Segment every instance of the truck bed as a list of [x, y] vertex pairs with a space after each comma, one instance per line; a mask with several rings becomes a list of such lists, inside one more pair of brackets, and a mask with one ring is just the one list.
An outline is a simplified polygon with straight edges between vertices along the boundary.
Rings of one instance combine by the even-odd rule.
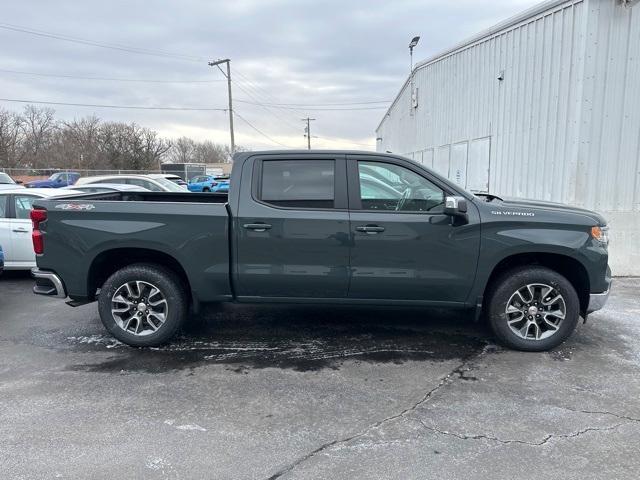
[[209, 292], [210, 298], [205, 295], [204, 301], [217, 301], [231, 296], [229, 271], [229, 217], [226, 194], [203, 193], [125, 192], [74, 195], [52, 199], [37, 199], [33, 207], [47, 209], [47, 221], [40, 226], [44, 236], [44, 254], [38, 257], [39, 268], [54, 270], [59, 274], [65, 284], [70, 297], [77, 300], [92, 300], [103, 279], [93, 272], [105, 265], [153, 262], [168, 266], [178, 266], [186, 278], [188, 271], [192, 289], [203, 292]]

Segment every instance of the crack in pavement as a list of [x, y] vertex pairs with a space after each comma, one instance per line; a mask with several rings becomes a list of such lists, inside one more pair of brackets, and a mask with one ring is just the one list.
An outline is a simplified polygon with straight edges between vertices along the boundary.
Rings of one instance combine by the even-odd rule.
[[580, 410], [567, 407], [561, 407], [562, 409], [570, 411], [577, 413], [592, 414], [608, 415], [613, 416], [620, 419], [627, 420], [631, 422], [640, 422], [640, 418], [637, 418], [629, 416], [618, 414], [612, 412], [606, 411], [600, 411]]
[[344, 438], [331, 441], [324, 444], [281, 469], [277, 472], [268, 478], [268, 480], [275, 480], [290, 472], [303, 463], [327, 449], [340, 444], [347, 443], [363, 436], [385, 424], [402, 417], [415, 410], [421, 405], [428, 401], [436, 392], [456, 379], [470, 379], [473, 377], [465, 377], [464, 373], [470, 370], [467, 367], [471, 362], [478, 359], [495, 347], [490, 344], [486, 344], [479, 353], [470, 355], [446, 375], [440, 379], [436, 386], [427, 391], [420, 400], [409, 407], [396, 414], [390, 416], [371, 424], [360, 432]]
[[632, 422], [627, 422], [605, 427], [588, 427], [569, 434], [548, 434], [540, 442], [533, 442], [522, 440], [507, 440], [492, 436], [483, 434], [471, 435], [456, 433], [438, 429], [425, 424], [420, 418], [416, 420], [426, 429], [442, 435], [451, 436], [464, 440], [485, 440], [494, 441], [503, 444], [521, 444], [531, 446], [543, 446], [554, 439], [561, 438], [565, 439], [577, 437], [589, 432], [609, 431], [614, 430], [624, 425], [630, 424]]

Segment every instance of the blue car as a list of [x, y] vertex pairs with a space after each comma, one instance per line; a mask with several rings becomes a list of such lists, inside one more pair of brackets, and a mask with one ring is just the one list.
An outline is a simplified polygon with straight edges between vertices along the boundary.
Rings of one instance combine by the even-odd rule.
[[60, 188], [75, 184], [80, 177], [80, 173], [76, 172], [59, 172], [55, 173], [45, 180], [37, 180], [29, 182], [25, 185], [28, 188]]
[[202, 176], [197, 176], [191, 179], [186, 187], [190, 190], [188, 191], [197, 192], [229, 193], [229, 177], [216, 177], [208, 175], [204, 175]]

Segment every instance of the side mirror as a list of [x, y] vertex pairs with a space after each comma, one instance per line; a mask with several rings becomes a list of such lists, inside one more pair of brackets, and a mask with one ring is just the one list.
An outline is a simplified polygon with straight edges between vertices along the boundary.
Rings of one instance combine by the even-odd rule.
[[445, 209], [444, 211], [446, 215], [455, 216], [466, 216], [467, 210], [467, 203], [466, 199], [460, 196], [448, 196], [445, 200]]

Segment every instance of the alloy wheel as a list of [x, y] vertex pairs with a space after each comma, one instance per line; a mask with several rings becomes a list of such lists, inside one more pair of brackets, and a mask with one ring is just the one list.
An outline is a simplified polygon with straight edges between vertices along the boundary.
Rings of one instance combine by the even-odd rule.
[[513, 333], [522, 339], [539, 341], [548, 338], [557, 333], [566, 315], [566, 304], [564, 298], [557, 289], [549, 285], [536, 283], [525, 285], [512, 294], [506, 305], [506, 313], [508, 325]]
[[113, 295], [111, 301], [111, 313], [116, 324], [126, 332], [138, 336], [143, 336], [155, 333], [164, 323], [168, 314], [168, 302], [160, 289], [151, 283], [143, 281], [130, 281], [120, 286]]

